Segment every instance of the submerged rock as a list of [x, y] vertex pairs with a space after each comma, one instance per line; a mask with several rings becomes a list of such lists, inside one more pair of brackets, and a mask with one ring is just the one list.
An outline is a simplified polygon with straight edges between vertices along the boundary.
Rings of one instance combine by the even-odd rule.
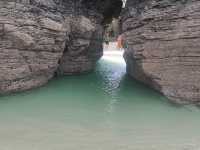
[[126, 7], [122, 16], [123, 31], [126, 47], [124, 57], [127, 63], [127, 72], [136, 79], [148, 84], [161, 92], [174, 102], [183, 103], [196, 103], [200, 102], [200, 16], [200, 1], [196, 0], [191, 1], [189, 0], [141, 0], [128, 0]]

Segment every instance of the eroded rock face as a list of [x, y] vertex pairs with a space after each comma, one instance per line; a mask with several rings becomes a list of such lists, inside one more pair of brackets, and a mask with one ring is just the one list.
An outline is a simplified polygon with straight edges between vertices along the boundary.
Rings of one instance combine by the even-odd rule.
[[103, 19], [103, 15], [100, 13], [98, 13], [96, 9], [90, 9], [90, 11], [83, 9], [79, 9], [79, 12], [77, 9], [75, 15], [67, 19], [71, 21], [67, 23], [70, 29], [70, 31], [68, 34], [67, 40], [62, 58], [59, 61], [58, 75], [59, 74], [77, 74], [85, 72], [89, 72], [95, 68], [96, 61], [101, 57], [103, 53], [103, 49], [102, 45], [103, 41], [103, 27], [102, 23]]
[[62, 51], [64, 50], [66, 33], [66, 30], [63, 25], [63, 19], [61, 13], [53, 14], [51, 12], [41, 8], [42, 6], [51, 9], [55, 9], [53, 4], [48, 3], [48, 4], [43, 3], [36, 5], [30, 3], [29, 1], [24, 1], [20, 3], [16, 3], [12, 1], [1, 1], [0, 2], [0, 68], [0, 93], [24, 90], [43, 85], [45, 83], [51, 78], [52, 78], [54, 73], [57, 68], [59, 59], [62, 55]]
[[103, 54], [102, 41], [103, 43], [103, 28], [104, 27], [99, 24], [95, 24], [91, 22], [91, 20], [83, 16], [78, 16], [72, 20], [71, 23], [70, 28], [71, 28], [68, 41], [65, 48], [63, 57], [60, 60], [60, 65], [58, 71], [59, 74], [77, 74], [90, 71], [94, 69], [95, 67], [96, 62]]
[[104, 7], [108, 0], [98, 1], [98, 5], [89, 5], [96, 1], [72, 0], [0, 0], [0, 93], [12, 92], [24, 90], [43, 85], [54, 76], [55, 72], [59, 72], [61, 74], [69, 74], [85, 72], [93, 69], [95, 63], [102, 56], [102, 44], [103, 30], [102, 23], [105, 18], [104, 13], [109, 7]]
[[124, 57], [125, 57], [127, 64], [127, 70], [130, 75], [139, 80], [150, 85], [161, 92], [174, 102], [183, 103], [196, 103], [200, 102], [200, 1], [196, 0], [134, 0], [128, 0], [125, 12], [123, 14], [123, 29], [126, 49]]
[[120, 15], [122, 4], [122, 0], [81, 0], [76, 2], [75, 5], [74, 14], [72, 18], [69, 25], [70, 29], [70, 33], [68, 33], [68, 38], [64, 52], [63, 56], [59, 62], [60, 65], [58, 70], [58, 74], [78, 74], [84, 72], [88, 72], [94, 69], [97, 61], [103, 54], [103, 46], [104, 24], [112, 20], [111, 18], [115, 17]]

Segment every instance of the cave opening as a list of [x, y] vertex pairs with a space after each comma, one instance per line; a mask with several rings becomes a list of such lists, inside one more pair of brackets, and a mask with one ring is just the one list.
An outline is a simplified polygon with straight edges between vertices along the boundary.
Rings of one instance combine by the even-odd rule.
[[112, 62], [122, 63], [125, 64], [124, 62], [123, 55], [123, 47], [121, 35], [122, 33], [122, 28], [121, 13], [123, 10], [125, 6], [126, 2], [126, 0], [112, 0], [114, 1], [109, 1], [110, 3], [109, 7], [105, 7], [104, 14], [103, 12], [104, 17], [103, 24], [104, 28], [103, 47], [103, 59], [105, 59]]
[[79, 0], [74, 2], [73, 9], [78, 12], [74, 13], [69, 21], [70, 30], [67, 36], [64, 50], [62, 56], [58, 62], [58, 68], [54, 76], [63, 75], [70, 75], [91, 72], [95, 67], [96, 63], [99, 59], [103, 55], [107, 54], [113, 58], [117, 55], [121, 57], [119, 58], [122, 59], [123, 48], [117, 46], [117, 40], [121, 32], [121, 13], [124, 7], [125, 0]]
[[103, 22], [101, 23], [106, 24], [111, 22], [113, 18], [118, 18], [120, 15], [122, 9], [125, 4], [126, 0], [82, 0], [82, 3], [87, 9], [96, 10], [103, 15], [104, 19], [103, 17]]
[[82, 0], [82, 3], [85, 7], [87, 11], [90, 10], [96, 10], [101, 14], [102, 14], [103, 19], [101, 19], [101, 25], [104, 26], [105, 32], [107, 32], [107, 28], [111, 27], [111, 26], [113, 27], [113, 31], [109, 33], [112, 38], [117, 31], [115, 30], [120, 30], [120, 23], [121, 19], [120, 16], [122, 11], [125, 6], [126, 0]]

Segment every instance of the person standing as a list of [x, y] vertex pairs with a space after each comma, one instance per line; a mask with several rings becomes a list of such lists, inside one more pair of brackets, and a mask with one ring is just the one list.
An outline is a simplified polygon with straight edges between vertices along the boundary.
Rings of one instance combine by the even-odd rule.
[[123, 39], [122, 35], [119, 35], [117, 39], [117, 48], [120, 50], [124, 49], [123, 48]]

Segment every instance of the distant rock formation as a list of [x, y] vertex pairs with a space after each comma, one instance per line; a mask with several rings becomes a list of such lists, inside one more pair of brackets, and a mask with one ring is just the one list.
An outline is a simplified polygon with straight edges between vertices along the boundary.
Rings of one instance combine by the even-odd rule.
[[124, 57], [127, 63], [127, 70], [130, 75], [139, 80], [150, 85], [165, 95], [174, 102], [183, 103], [200, 103], [200, 0], [128, 0], [125, 10], [122, 16], [123, 29], [123, 33], [125, 41], [124, 45], [126, 46]]
[[97, 60], [101, 57], [102, 53], [103, 23], [111, 18], [115, 15], [119, 15], [121, 7], [119, 8], [120, 0], [106, 0], [102, 1], [90, 0], [0, 0], [0, 93], [15, 92], [29, 89], [43, 85], [56, 74], [70, 74], [86, 72], [93, 69]]

